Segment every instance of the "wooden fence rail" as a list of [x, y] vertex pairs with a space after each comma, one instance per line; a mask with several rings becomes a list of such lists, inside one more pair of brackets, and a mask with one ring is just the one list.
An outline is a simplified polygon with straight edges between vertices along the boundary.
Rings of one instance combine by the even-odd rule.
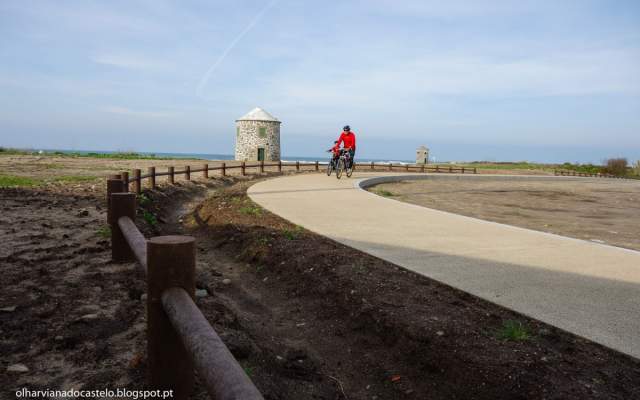
[[[280, 162], [267, 163], [263, 161], [255, 164], [242, 163], [237, 165], [228, 165], [224, 162], [217, 166], [210, 166], [206, 164], [199, 168], [193, 168], [187, 166], [182, 170], [176, 170], [174, 166], [168, 166], [166, 172], [158, 172], [156, 167], [149, 167], [147, 174], [141, 174], [140, 169], [133, 169], [130, 178], [127, 171], [119, 175], [128, 191], [130, 183], [134, 193], [138, 194], [142, 192], [143, 181], [148, 180], [150, 188], [155, 188], [157, 183], [156, 178], [167, 176], [167, 180], [170, 184], [174, 184], [176, 175], [184, 174], [185, 180], [190, 180], [192, 173], [203, 172], [203, 178], [208, 179], [210, 171], [220, 171], [220, 176], [227, 176], [229, 170], [240, 169], [241, 176], [247, 176], [247, 169], [254, 169], [260, 173], [264, 173], [267, 168], [276, 168], [277, 172], [289, 169], [298, 172], [303, 170], [320, 172], [320, 165], [324, 165], [328, 163], [319, 161], [311, 162]], [[477, 169], [468, 167], [436, 166], [401, 164], [377, 164], [372, 163], [355, 163], [355, 169], [366, 171], [397, 171], [426, 173], [430, 172], [439, 173], [470, 173], [477, 174]]]
[[624, 177], [610, 174], [594, 173], [585, 173], [573, 171], [565, 170], [554, 170], [554, 176], [570, 176], [587, 177], [610, 178], [624, 179]]
[[173, 399], [188, 399], [194, 389], [194, 368], [211, 398], [218, 400], [265, 400], [195, 304], [195, 275], [196, 255], [195, 238], [188, 236], [160, 236], [146, 240], [135, 224], [136, 194], [126, 192], [125, 182], [121, 179], [109, 179], [107, 183], [108, 201], [108, 219], [111, 229], [112, 259], [121, 262], [137, 261], [147, 280], [147, 350], [150, 385], [153, 389], [172, 390]]

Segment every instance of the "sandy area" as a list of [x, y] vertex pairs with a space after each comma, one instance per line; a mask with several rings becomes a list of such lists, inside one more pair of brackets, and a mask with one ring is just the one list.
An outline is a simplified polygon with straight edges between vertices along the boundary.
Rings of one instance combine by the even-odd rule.
[[578, 179], [538, 180], [526, 179], [520, 181], [492, 179], [472, 180], [426, 180], [384, 184], [375, 186], [371, 190], [401, 201], [478, 218], [576, 238], [595, 241], [632, 249], [640, 250], [640, 181], [628, 180], [582, 178]]

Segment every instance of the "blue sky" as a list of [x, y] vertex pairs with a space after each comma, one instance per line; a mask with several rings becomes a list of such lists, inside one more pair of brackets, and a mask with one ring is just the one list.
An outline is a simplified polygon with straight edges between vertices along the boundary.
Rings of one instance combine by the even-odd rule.
[[84, 1], [0, 1], [0, 145], [17, 147], [213, 153], [233, 154], [235, 119], [258, 105], [282, 120], [283, 155], [321, 156], [346, 122], [358, 133], [360, 157], [410, 160], [419, 145], [426, 144], [438, 160], [509, 160], [598, 162], [612, 155], [640, 159], [640, 2], [575, 0], [557, 1], [397, 1], [387, 0], [310, 2], [298, 1]]

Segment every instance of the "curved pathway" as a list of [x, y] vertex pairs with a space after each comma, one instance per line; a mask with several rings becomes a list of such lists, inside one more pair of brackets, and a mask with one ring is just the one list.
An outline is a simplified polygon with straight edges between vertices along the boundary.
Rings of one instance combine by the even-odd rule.
[[[387, 199], [362, 190], [357, 184], [369, 178], [401, 174], [371, 173], [356, 173], [351, 179], [330, 177], [323, 174], [306, 174], [281, 177], [260, 182], [249, 188], [248, 193], [251, 199], [268, 210], [309, 230], [506, 307], [633, 356], [640, 359], [640, 252], [530, 230], [471, 218]], [[479, 174], [464, 179], [483, 179]]]

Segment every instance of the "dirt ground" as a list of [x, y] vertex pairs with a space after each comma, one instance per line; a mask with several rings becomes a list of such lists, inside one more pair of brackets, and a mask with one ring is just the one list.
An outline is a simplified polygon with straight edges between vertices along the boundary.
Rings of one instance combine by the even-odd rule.
[[[244, 191], [256, 180], [230, 177], [161, 187], [145, 194], [136, 223], [147, 237], [162, 234], [191, 234], [198, 240], [197, 288], [207, 290], [207, 296], [196, 299], [199, 307], [267, 399], [581, 399], [588, 398], [627, 399], [640, 397], [640, 362], [590, 342], [499, 307], [303, 230], [259, 208], [248, 199]], [[1, 398], [14, 398], [14, 388], [61, 389], [144, 388], [146, 371], [144, 296], [146, 286], [133, 264], [111, 263], [109, 244], [105, 234], [104, 183], [95, 184], [24, 189], [0, 189], [0, 261], [3, 269], [0, 291], [0, 382]], [[507, 321], [525, 328], [525, 337], [516, 338], [504, 333]], [[9, 365], [24, 364], [29, 372], [5, 372]], [[203, 388], [197, 384], [194, 399], [207, 398]], [[156, 215], [157, 224], [142, 217], [144, 211]]]
[[519, 181], [482, 178], [478, 180], [454, 180], [442, 179], [409, 181], [377, 185], [370, 190], [401, 201], [472, 217], [498, 222], [631, 249], [640, 250], [640, 181], [632, 180], [582, 178], [549, 180], [523, 179]]
[[[167, 172], [167, 166], [174, 166], [176, 171], [183, 170], [185, 166], [190, 165], [191, 169], [202, 168], [206, 162], [210, 168], [220, 166], [223, 162], [228, 166], [240, 165], [240, 161], [228, 160], [169, 159], [118, 159], [43, 155], [39, 156], [33, 155], [0, 155], [0, 174], [32, 178], [42, 182], [41, 186], [49, 186], [57, 184], [56, 180], [66, 180], [65, 184], [90, 182], [97, 183], [106, 176], [124, 171], [130, 171], [135, 168], [142, 170], [142, 174], [146, 174], [149, 167], [156, 167], [157, 173]], [[227, 175], [240, 175], [240, 169], [227, 170]], [[208, 175], [212, 177], [221, 175], [220, 171], [210, 171]], [[166, 183], [167, 177], [157, 177], [157, 183]], [[183, 174], [176, 174], [175, 181], [184, 181]], [[202, 172], [192, 174], [193, 180], [202, 176]], [[258, 172], [256, 168], [247, 168], [247, 173], [253, 173]], [[267, 167], [265, 171], [275, 171], [278, 167]], [[304, 166], [300, 169], [313, 169], [313, 166]]]

